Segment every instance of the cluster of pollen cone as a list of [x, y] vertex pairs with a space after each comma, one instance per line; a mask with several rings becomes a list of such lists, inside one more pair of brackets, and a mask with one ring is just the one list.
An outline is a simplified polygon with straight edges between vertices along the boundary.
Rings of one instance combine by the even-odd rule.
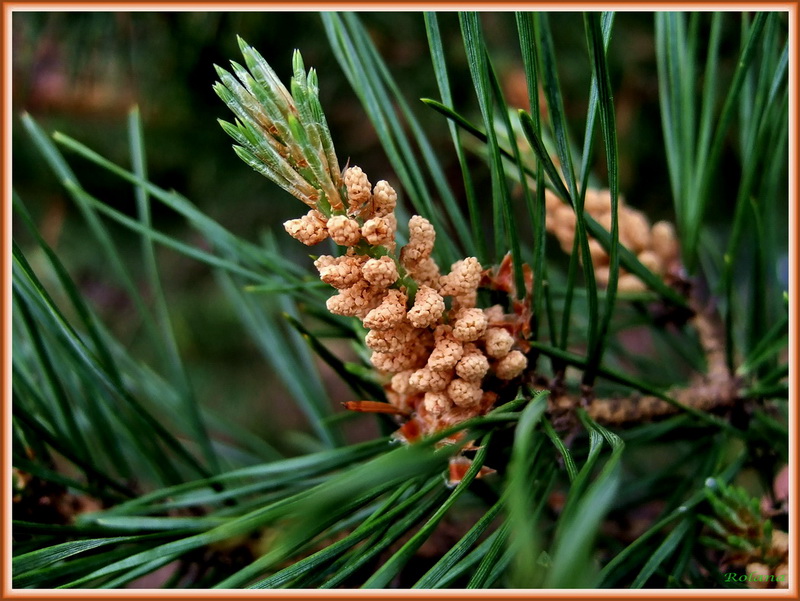
[[[620, 243], [637, 255], [638, 260], [654, 274], [668, 278], [680, 269], [679, 245], [673, 225], [666, 221], [659, 221], [651, 225], [647, 217], [641, 212], [626, 205], [620, 196], [618, 204], [618, 219]], [[571, 255], [576, 234], [576, 214], [573, 208], [563, 202], [551, 190], [546, 190], [546, 229], [557, 238], [563, 251]], [[612, 224], [611, 194], [609, 190], [587, 189], [584, 202], [584, 211], [610, 232]], [[588, 242], [596, 279], [600, 285], [607, 286], [610, 275], [610, 257], [597, 239], [590, 238]], [[647, 289], [646, 285], [633, 274], [620, 269], [618, 290], [628, 292], [640, 292]]]
[[398, 195], [386, 181], [379, 181], [373, 188], [360, 167], [350, 167], [343, 174], [347, 193], [347, 208], [327, 218], [314, 208], [303, 217], [285, 222], [286, 232], [305, 244], [314, 245], [328, 238], [348, 250], [341, 256], [322, 255], [315, 262], [321, 279], [339, 291], [327, 301], [328, 310], [335, 314], [358, 317], [369, 331], [364, 342], [372, 352], [371, 361], [375, 368], [386, 376], [387, 398], [400, 414], [413, 415], [420, 436], [487, 412], [498, 396], [485, 385], [492, 378], [503, 381], [513, 380], [522, 374], [528, 362], [520, 348], [525, 344], [514, 335], [514, 315], [506, 315], [499, 304], [484, 310], [476, 307], [477, 290], [484, 275], [483, 267], [475, 257], [456, 261], [444, 275], [432, 257], [436, 233], [430, 222], [419, 215], [410, 218], [408, 243], [397, 251], [395, 239], [397, 224], [394, 211]]

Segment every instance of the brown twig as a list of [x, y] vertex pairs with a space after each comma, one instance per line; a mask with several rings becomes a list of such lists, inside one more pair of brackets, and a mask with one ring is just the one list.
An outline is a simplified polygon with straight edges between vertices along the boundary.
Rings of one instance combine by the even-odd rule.
[[[709, 302], [704, 306], [690, 293], [689, 303], [694, 313], [689, 321], [696, 331], [707, 362], [707, 371], [703, 374], [699, 374], [686, 386], [673, 388], [667, 393], [670, 398], [685, 406], [706, 412], [733, 407], [740, 399], [741, 381], [731, 373], [726, 364], [724, 327], [714, 304]], [[584, 407], [591, 418], [600, 423], [611, 425], [620, 425], [662, 418], [679, 412], [679, 407], [656, 396], [635, 394], [620, 398], [593, 398], [591, 392], [582, 388], [578, 399], [566, 392], [563, 387], [552, 388], [549, 404], [551, 414], [563, 418], [579, 405]]]

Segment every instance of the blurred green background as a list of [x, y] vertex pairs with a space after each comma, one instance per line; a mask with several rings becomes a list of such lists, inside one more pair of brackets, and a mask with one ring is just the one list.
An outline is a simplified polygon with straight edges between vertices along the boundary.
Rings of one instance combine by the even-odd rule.
[[[301, 49], [306, 65], [318, 69], [321, 98], [341, 163], [359, 164], [373, 180], [395, 178], [370, 124], [329, 49], [320, 17], [314, 12], [99, 13], [13, 13], [13, 108], [15, 117], [28, 110], [47, 131], [62, 130], [119, 164], [129, 165], [126, 115], [132, 105], [139, 105], [144, 123], [150, 179], [157, 185], [181, 192], [229, 230], [254, 241], [266, 230], [275, 230], [287, 254], [310, 265], [307, 249], [283, 236], [280, 223], [305, 211], [297, 201], [245, 166], [230, 149], [230, 140], [215, 121], [231, 115], [211, 89], [216, 77], [213, 65], [241, 59], [236, 40], [237, 33], [261, 52], [285, 82], [290, 78], [292, 49]], [[201, 401], [224, 409], [229, 417], [247, 425], [279, 446], [293, 446], [284, 433], [292, 429], [307, 430], [302, 416], [271, 374], [217, 287], [209, 268], [160, 248], [159, 260], [180, 346]], [[630, 205], [645, 209], [651, 220], [673, 217], [661, 132], [652, 13], [617, 13], [609, 52], [619, 138], [621, 189]], [[153, 358], [152, 350], [140, 344], [139, 327], [127, 298], [107, 277], [103, 259], [91, 244], [82, 220], [15, 120], [13, 132], [13, 186], [29, 206], [46, 237], [116, 334], [146, 362]], [[363, 21], [429, 135], [455, 190], [461, 189], [461, 175], [444, 119], [418, 102], [419, 97], [438, 97], [421, 13], [363, 13]], [[566, 112], [576, 141], [582, 139], [591, 70], [580, 13], [551, 14]], [[485, 13], [482, 18], [491, 53], [510, 104], [526, 108], [528, 101], [512, 13]], [[457, 110], [480, 120], [455, 13], [440, 16]], [[105, 172], [77, 159], [71, 164], [93, 195], [132, 215], [136, 211], [132, 189]], [[205, 243], [163, 206], [153, 203], [154, 226], [200, 247]], [[727, 82], [738, 51], [739, 16], [725, 20], [720, 76]], [[722, 226], [729, 220], [737, 183], [733, 178], [719, 178], [717, 219]], [[140, 243], [135, 235], [110, 225], [130, 260], [130, 269], [137, 274]], [[488, 169], [478, 156], [470, 157], [479, 197], [490, 197]], [[352, 439], [370, 438], [375, 433], [370, 420], [358, 420]], [[348, 391], [328, 372], [333, 400], [350, 400]], [[730, 149], [719, 170], [738, 169], [738, 159]], [[605, 159], [599, 149], [595, 161], [595, 174], [604, 183]], [[13, 234], [24, 250], [34, 249], [18, 226]]]

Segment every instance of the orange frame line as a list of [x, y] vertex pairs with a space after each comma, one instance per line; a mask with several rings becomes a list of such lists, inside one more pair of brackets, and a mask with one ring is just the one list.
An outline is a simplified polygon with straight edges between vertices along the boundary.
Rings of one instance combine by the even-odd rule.
[[3, 556], [0, 562], [0, 598], [25, 600], [118, 598], [133, 599], [208, 599], [249, 598], [277, 599], [507, 599], [552, 598], [558, 599], [625, 598], [637, 599], [698, 598], [798, 599], [798, 525], [796, 520], [798, 505], [798, 476], [797, 472], [799, 416], [794, 402], [798, 399], [800, 380], [796, 369], [790, 373], [790, 457], [795, 460], [790, 466], [790, 588], [785, 590], [741, 590], [697, 589], [685, 592], [667, 589], [651, 590], [502, 590], [482, 591], [464, 590], [384, 591], [362, 590], [312, 591], [199, 590], [123, 589], [111, 591], [82, 589], [57, 591], [12, 589], [10, 565], [11, 551], [10, 527], [11, 513], [11, 379], [9, 365], [11, 354], [10, 326], [11, 322], [11, 162], [10, 133], [13, 122], [10, 98], [11, 84], [11, 17], [13, 12], [58, 10], [65, 11], [130, 11], [159, 9], [185, 12], [198, 7], [222, 11], [272, 10], [277, 11], [302, 10], [436, 10], [484, 9], [490, 11], [524, 9], [549, 10], [661, 10], [678, 8], [700, 10], [723, 9], [777, 10], [789, 12], [789, 42], [794, 51], [789, 53], [789, 229], [790, 358], [797, 362], [800, 327], [797, 310], [800, 275], [800, 258], [798, 254], [798, 234], [800, 230], [800, 214], [798, 162], [798, 95], [800, 91], [797, 44], [799, 19], [798, 2], [731, 2], [717, 1], [693, 2], [676, 0], [671, 2], [520, 2], [489, 4], [484, 2], [438, 1], [374, 2], [352, 0], [348, 2], [239, 2], [224, 4], [217, 2], [29, 2], [19, 1], [3, 2], [0, 23], [2, 34], [2, 139], [3, 143], [2, 180], [2, 226], [3, 260], [0, 269], [2, 276], [3, 353], [2, 372], [3, 400], [0, 415], [3, 466], [2, 495]]

